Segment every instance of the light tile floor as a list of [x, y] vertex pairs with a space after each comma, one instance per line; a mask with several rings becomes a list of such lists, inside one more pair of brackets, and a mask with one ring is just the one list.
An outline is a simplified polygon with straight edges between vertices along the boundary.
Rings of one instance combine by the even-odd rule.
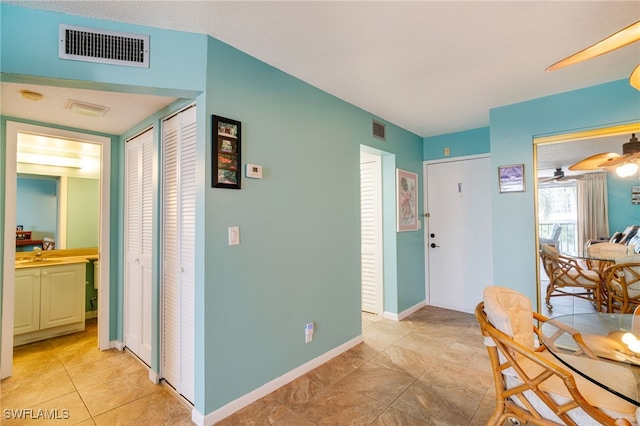
[[[363, 318], [364, 342], [220, 422], [216, 426], [243, 425], [308, 426], [319, 425], [395, 425], [408, 426], [431, 425], [484, 425], [494, 407], [494, 393], [489, 362], [474, 315], [432, 307], [425, 307], [403, 321], [396, 322], [365, 314]], [[96, 349], [95, 322], [84, 332], [19, 347], [14, 352], [14, 375], [0, 383], [0, 405], [3, 425], [24, 424], [135, 425], [173, 425], [190, 424], [190, 409], [165, 386], [152, 384], [148, 379], [146, 368], [131, 354], [114, 350], [101, 352]], [[64, 418], [66, 409], [69, 419], [26, 421], [6, 418], [6, 410], [30, 409], [35, 416], [40, 408]]]
[[14, 348], [13, 376], [0, 381], [0, 424], [5, 425], [101, 425], [191, 425], [191, 408], [176, 397], [174, 392], [165, 385], [154, 385], [148, 378], [148, 370], [136, 357], [125, 351], [110, 350], [101, 352], [97, 348], [96, 320], [87, 320], [85, 331], [21, 346]]
[[363, 318], [364, 342], [215, 425], [219, 426], [254, 425], [297, 426], [393, 425], [410, 426], [433, 425], [484, 425], [494, 407], [494, 391], [489, 361], [474, 315], [432, 307], [425, 307], [403, 321], [396, 322], [365, 314]]

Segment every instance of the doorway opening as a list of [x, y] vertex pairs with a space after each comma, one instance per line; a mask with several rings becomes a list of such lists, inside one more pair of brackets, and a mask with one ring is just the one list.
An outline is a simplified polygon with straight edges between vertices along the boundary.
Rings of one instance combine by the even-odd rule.
[[[18, 166], [18, 140], [24, 135], [35, 135], [35, 137], [50, 137], [60, 142], [69, 141], [81, 142], [97, 147], [100, 154], [97, 166], [99, 170], [99, 220], [97, 228], [98, 235], [97, 250], [99, 260], [104, 266], [98, 269], [98, 280], [102, 285], [100, 296], [97, 300], [98, 322], [98, 345], [100, 350], [109, 349], [109, 239], [110, 205], [109, 201], [110, 187], [110, 139], [105, 137], [36, 125], [8, 121], [6, 128], [6, 160], [5, 221], [3, 296], [2, 325], [2, 336], [0, 356], [0, 378], [10, 377], [12, 371], [15, 300], [15, 262], [16, 244], [14, 236], [18, 224], [16, 218]], [[69, 246], [68, 229], [66, 235], [59, 244]], [[65, 231], [58, 226], [56, 233]]]

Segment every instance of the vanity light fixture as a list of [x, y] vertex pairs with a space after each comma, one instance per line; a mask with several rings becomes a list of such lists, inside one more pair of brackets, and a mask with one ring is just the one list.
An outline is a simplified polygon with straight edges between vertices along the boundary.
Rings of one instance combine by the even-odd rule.
[[99, 117], [105, 115], [109, 110], [109, 108], [100, 105], [92, 104], [80, 101], [69, 99], [65, 105], [65, 108], [77, 114], [93, 117]]
[[17, 155], [17, 162], [21, 163], [61, 167], [81, 169], [83, 168], [83, 164], [82, 159], [47, 155], [18, 152]]

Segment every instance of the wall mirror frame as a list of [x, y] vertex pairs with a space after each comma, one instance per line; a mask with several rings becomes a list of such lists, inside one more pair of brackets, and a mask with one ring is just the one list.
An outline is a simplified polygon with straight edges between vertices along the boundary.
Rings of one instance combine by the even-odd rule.
[[[547, 278], [541, 264], [539, 249], [540, 245], [541, 222], [539, 216], [540, 198], [540, 181], [544, 179], [549, 180], [550, 168], [540, 160], [548, 156], [545, 150], [559, 149], [561, 146], [557, 144], [564, 144], [564, 149], [571, 144], [571, 152], [580, 155], [583, 147], [596, 144], [600, 141], [614, 137], [619, 138], [620, 142], [616, 149], [601, 149], [596, 152], [585, 152], [584, 157], [600, 152], [612, 151], [622, 154], [622, 143], [628, 141], [632, 132], [640, 137], [640, 122], [632, 122], [630, 123], [600, 127], [587, 130], [583, 130], [536, 137], [533, 138], [533, 156], [534, 219], [536, 272], [536, 280], [537, 310], [545, 315], [549, 314], [544, 303], [544, 295], [547, 287], [544, 282]], [[566, 172], [573, 161], [556, 154], [554, 158], [554, 168], [562, 167], [562, 173]], [[551, 316], [570, 312], [557, 310]], [[634, 177], [640, 186], [640, 182], [637, 172]], [[636, 220], [640, 225], [640, 214]]]

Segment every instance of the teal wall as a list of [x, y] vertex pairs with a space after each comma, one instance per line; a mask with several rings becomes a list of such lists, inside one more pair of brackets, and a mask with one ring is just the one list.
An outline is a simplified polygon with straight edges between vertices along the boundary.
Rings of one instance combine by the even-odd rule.
[[[487, 127], [474, 129], [431, 137], [424, 138], [423, 160], [434, 160], [443, 159], [449, 157], [458, 157], [490, 153], [490, 129]], [[449, 148], [450, 151], [448, 156], [444, 155], [444, 148]]]
[[607, 178], [608, 206], [609, 223], [610, 233], [617, 231], [622, 231], [629, 225], [640, 225], [640, 204], [632, 204], [631, 199], [632, 187], [636, 186], [640, 186], [640, 182], [636, 174], [631, 178], [620, 178], [614, 173], [608, 173]]
[[67, 182], [67, 249], [80, 248], [87, 248], [98, 247], [99, 241], [100, 195], [99, 179], [80, 178], [68, 177]]
[[17, 225], [22, 225], [25, 231], [32, 231], [32, 239], [36, 240], [40, 240], [44, 237], [49, 237], [55, 239], [57, 226], [57, 212], [58, 206], [57, 202], [58, 180], [53, 178], [20, 175], [17, 180], [16, 205], [16, 221]]
[[[2, 80], [174, 96], [196, 101], [198, 109], [198, 164], [196, 254], [196, 387], [195, 408], [205, 415], [361, 334], [360, 296], [359, 173], [359, 146], [366, 145], [387, 153], [383, 168], [393, 176], [397, 167], [417, 173], [422, 183], [422, 139], [387, 122], [387, 142], [371, 137], [372, 115], [323, 92], [210, 37], [38, 11], [1, 4], [1, 46]], [[142, 69], [60, 60], [56, 57], [58, 22], [152, 35], [151, 68]], [[210, 188], [211, 160], [211, 118], [212, 113], [242, 121], [243, 161], [264, 165], [264, 179], [256, 180], [243, 178], [241, 191]], [[395, 246], [395, 273], [385, 293], [385, 308], [395, 314], [424, 301], [424, 260], [423, 231], [385, 234], [385, 248]], [[111, 309], [111, 339], [122, 339], [122, 172], [124, 139], [148, 123], [158, 126], [159, 116], [154, 116], [122, 135], [112, 138]], [[227, 227], [240, 226], [240, 246], [227, 246]], [[304, 344], [304, 325], [313, 320], [318, 328], [313, 343]], [[386, 209], [394, 203], [392, 178], [383, 182]], [[158, 266], [154, 268], [154, 282], [158, 285]], [[423, 203], [420, 193], [420, 216]]]
[[[371, 137], [371, 122], [375, 117], [312, 87], [216, 40], [209, 39], [207, 109], [212, 113], [242, 121], [243, 161], [264, 165], [262, 180], [243, 179], [243, 190], [205, 189], [205, 216], [216, 220], [207, 220], [205, 226], [205, 275], [208, 279], [202, 303], [206, 308], [204, 358], [217, 361], [205, 363], [207, 411], [211, 411], [331, 349], [361, 334], [360, 303], [359, 158], [360, 144], [393, 154], [396, 166], [421, 174], [422, 139], [387, 123], [387, 142]], [[397, 303], [392, 308], [394, 313], [425, 300], [422, 231], [391, 235], [397, 242]], [[228, 226], [239, 226], [241, 245], [232, 247], [227, 246]], [[317, 331], [313, 343], [304, 344], [304, 324], [316, 322]], [[211, 164], [207, 160], [205, 178], [209, 182]], [[210, 147], [208, 143], [205, 158], [210, 158]], [[224, 58], [224, 66], [218, 66], [218, 58]]]
[[[533, 182], [533, 138], [537, 136], [553, 135], [626, 123], [640, 120], [640, 92], [632, 88], [627, 79], [493, 109], [490, 113], [491, 161], [494, 171], [499, 165], [525, 163], [525, 181]], [[529, 184], [526, 192], [502, 194], [498, 193], [497, 180], [493, 179], [493, 201], [494, 279], [495, 284], [513, 288], [536, 300], [536, 255], [534, 217], [534, 192]]]

